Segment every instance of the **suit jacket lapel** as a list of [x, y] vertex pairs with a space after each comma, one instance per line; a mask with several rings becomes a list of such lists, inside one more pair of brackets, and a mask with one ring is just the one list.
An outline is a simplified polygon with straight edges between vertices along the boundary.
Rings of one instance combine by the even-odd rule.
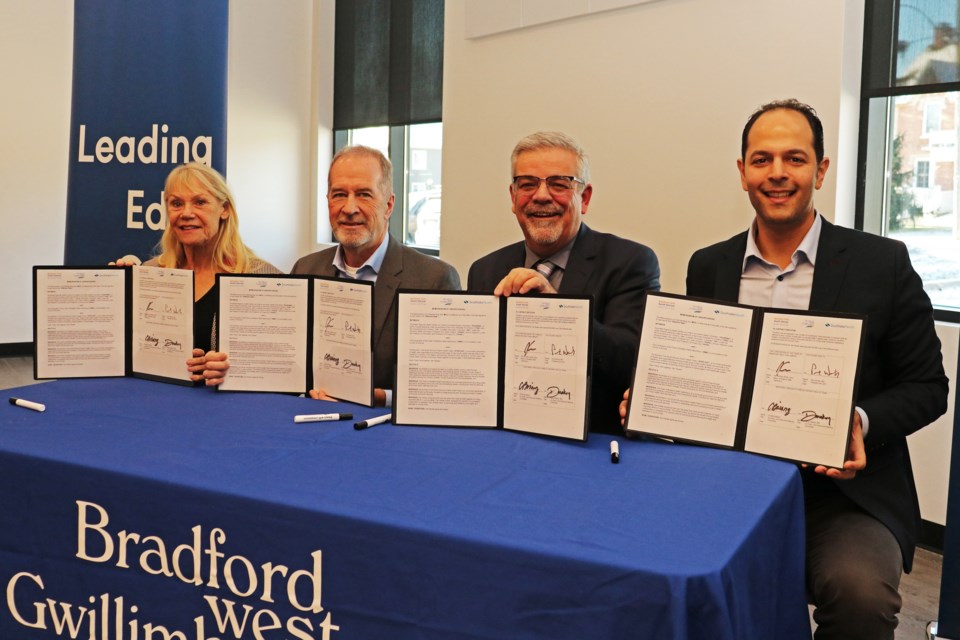
[[385, 327], [387, 319], [395, 302], [395, 294], [400, 285], [400, 275], [403, 270], [402, 247], [392, 236], [388, 236], [388, 247], [374, 287], [374, 345], [378, 343]]
[[338, 277], [339, 275], [338, 271], [333, 264], [333, 257], [335, 256], [335, 252], [331, 252], [330, 259], [326, 264], [322, 265], [320, 270], [319, 275], [329, 277]]
[[573, 292], [575, 294], [588, 293], [589, 278], [593, 269], [593, 264], [597, 251], [594, 232], [583, 223], [573, 246], [560, 284], [559, 293]]
[[849, 259], [846, 253], [846, 247], [838, 236], [834, 226], [822, 218], [822, 227], [818, 247], [809, 307], [812, 310], [828, 310], [837, 308], [837, 303], [849, 263]]
[[718, 263], [715, 276], [714, 295], [715, 299], [737, 302], [739, 298], [740, 279], [741, 279], [747, 236], [746, 232], [732, 238], [724, 248], [724, 253], [722, 261]]

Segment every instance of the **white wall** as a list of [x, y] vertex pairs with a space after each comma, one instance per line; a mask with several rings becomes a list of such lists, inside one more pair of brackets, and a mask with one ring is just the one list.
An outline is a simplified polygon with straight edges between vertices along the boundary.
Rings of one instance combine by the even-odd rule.
[[920, 503], [922, 518], [941, 525], [946, 524], [947, 497], [951, 458], [952, 438], [957, 395], [957, 381], [958, 343], [960, 343], [960, 329], [958, 325], [937, 322], [937, 332], [942, 344], [942, 350], [946, 372], [950, 380], [950, 389], [947, 413], [934, 423], [911, 435], [908, 439]]
[[32, 342], [32, 266], [36, 264], [62, 264], [63, 258], [70, 116], [72, 58], [73, 3], [68, 1], [24, 2], [20, 0], [0, 0], [0, 84], [3, 96], [0, 101], [0, 264], [0, 343]]
[[334, 0], [230, 0], [228, 92], [227, 180], [236, 198], [243, 240], [261, 256], [287, 272], [297, 258], [315, 249], [318, 161], [326, 167], [332, 145], [332, 58]]

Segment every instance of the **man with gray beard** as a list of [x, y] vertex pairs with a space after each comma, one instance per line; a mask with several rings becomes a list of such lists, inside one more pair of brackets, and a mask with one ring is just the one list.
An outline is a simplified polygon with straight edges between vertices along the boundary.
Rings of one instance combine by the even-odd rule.
[[[460, 290], [460, 277], [452, 266], [436, 258], [428, 256], [402, 244], [388, 233], [388, 220], [394, 209], [393, 176], [391, 162], [379, 151], [369, 147], [356, 145], [343, 148], [332, 159], [329, 171], [327, 200], [330, 224], [338, 245], [300, 258], [293, 267], [291, 273], [364, 280], [374, 282], [373, 300], [374, 312], [373, 334], [374, 342], [373, 362], [374, 406], [390, 406], [396, 335], [396, 291], [400, 288], [442, 290]], [[324, 389], [312, 389], [309, 395], [316, 399], [331, 399]]]
[[500, 249], [474, 262], [469, 271], [467, 288], [471, 291], [489, 291], [502, 296], [530, 293], [573, 295], [591, 294], [594, 299], [592, 372], [590, 430], [603, 433], [621, 433], [618, 406], [623, 389], [629, 386], [639, 340], [639, 323], [644, 291], [659, 291], [659, 266], [655, 253], [646, 246], [613, 235], [596, 232], [582, 223], [592, 196], [588, 158], [578, 143], [568, 135], [557, 132], [538, 132], [525, 137], [515, 146], [511, 158], [512, 179], [510, 190], [512, 210], [520, 225], [525, 240]]

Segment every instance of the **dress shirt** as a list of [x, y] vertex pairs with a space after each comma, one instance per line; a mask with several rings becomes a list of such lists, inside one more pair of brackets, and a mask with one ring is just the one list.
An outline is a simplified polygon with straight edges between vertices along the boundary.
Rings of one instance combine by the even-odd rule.
[[[819, 214], [815, 212], [815, 221], [792, 255], [790, 264], [784, 269], [764, 259], [756, 245], [756, 222], [748, 230], [747, 244], [743, 262], [738, 301], [742, 304], [759, 307], [807, 310], [809, 305], [817, 252], [822, 224]], [[861, 418], [863, 435], [865, 439], [869, 429], [869, 420], [863, 408], [855, 407]]]
[[543, 257], [539, 256], [532, 251], [529, 247], [525, 245], [525, 259], [524, 266], [529, 269], [535, 269], [536, 263], [542, 260], [551, 262], [556, 267], [548, 280], [551, 286], [558, 291], [563, 278], [563, 274], [568, 263], [573, 245], [576, 240], [576, 236], [575, 238], [551, 256]]
[[333, 261], [333, 266], [337, 269], [339, 276], [363, 281], [376, 282], [377, 276], [382, 266], [383, 261], [386, 254], [388, 244], [386, 233], [379, 246], [371, 256], [359, 267], [355, 269], [347, 266], [344, 260], [342, 245], [338, 244]]

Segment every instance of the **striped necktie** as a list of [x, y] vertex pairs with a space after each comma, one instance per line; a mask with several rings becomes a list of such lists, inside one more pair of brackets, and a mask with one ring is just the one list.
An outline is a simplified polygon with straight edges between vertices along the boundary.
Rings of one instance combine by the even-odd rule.
[[555, 264], [548, 260], [539, 260], [534, 266], [535, 270], [545, 277], [549, 282], [551, 277], [558, 267]]

